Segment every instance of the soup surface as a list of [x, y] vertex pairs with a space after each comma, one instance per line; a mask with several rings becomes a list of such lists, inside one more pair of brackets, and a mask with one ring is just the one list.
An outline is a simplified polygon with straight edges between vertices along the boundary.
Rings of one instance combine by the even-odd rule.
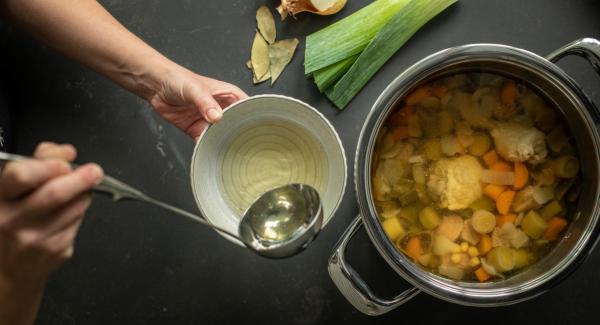
[[568, 226], [571, 207], [577, 199], [579, 188], [579, 161], [574, 143], [556, 108], [524, 83], [489, 73], [470, 73], [448, 76], [418, 87], [404, 98], [389, 117], [379, 134], [373, 158], [372, 193], [383, 229], [399, 250], [423, 268], [442, 276], [456, 280], [485, 282], [497, 280], [513, 275], [548, 254]]

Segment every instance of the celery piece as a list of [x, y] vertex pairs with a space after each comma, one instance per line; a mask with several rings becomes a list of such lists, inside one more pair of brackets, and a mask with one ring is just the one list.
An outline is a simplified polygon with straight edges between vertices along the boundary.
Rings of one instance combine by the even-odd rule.
[[495, 203], [491, 199], [486, 196], [482, 196], [479, 198], [471, 203], [469, 207], [474, 211], [478, 210], [493, 211], [495, 207]]
[[419, 220], [421, 224], [426, 229], [431, 230], [437, 228], [441, 221], [441, 219], [438, 212], [437, 211], [430, 207], [426, 207], [420, 211], [419, 216]]
[[385, 232], [392, 241], [394, 241], [399, 238], [403, 237], [406, 232], [400, 222], [397, 218], [391, 218], [384, 221], [383, 220], [382, 226]]
[[395, 52], [427, 22], [452, 4], [459, 0], [411, 0], [406, 6], [392, 17], [381, 29], [360, 55], [344, 76], [331, 88], [326, 91], [326, 95], [339, 109], [343, 109], [371, 78]]
[[358, 57], [358, 54], [350, 57], [319, 70], [315, 71], [313, 74], [314, 81], [318, 88], [320, 92], [324, 92], [328, 88], [333, 85], [336, 81], [340, 79], [342, 75], [346, 72], [355, 61]]
[[554, 200], [549, 203], [541, 209], [540, 213], [541, 217], [547, 220], [557, 215], [562, 212], [562, 207], [560, 203], [556, 200]]
[[402, 207], [400, 211], [400, 216], [405, 219], [409, 221], [411, 223], [416, 223], [418, 218], [419, 213], [422, 208], [421, 204], [419, 203], [414, 203]]
[[534, 239], [540, 239], [544, 233], [548, 226], [546, 221], [539, 214], [532, 210], [524, 217], [521, 223], [521, 227], [525, 233], [529, 236]]
[[492, 249], [487, 255], [487, 262], [493, 266], [495, 270], [502, 273], [510, 271], [515, 267], [515, 261], [514, 250], [510, 248], [502, 246], [499, 246]]
[[554, 172], [558, 177], [565, 178], [572, 178], [576, 176], [579, 170], [579, 163], [577, 159], [573, 156], [566, 155], [568, 156], [561, 156], [557, 158], [551, 162], [551, 166]]
[[327, 67], [352, 56], [360, 54], [371, 40], [388, 21], [410, 1], [408, 0], [378, 0], [347, 17], [327, 27], [307, 36], [306, 40], [305, 55], [305, 74], [308, 75], [316, 71]]

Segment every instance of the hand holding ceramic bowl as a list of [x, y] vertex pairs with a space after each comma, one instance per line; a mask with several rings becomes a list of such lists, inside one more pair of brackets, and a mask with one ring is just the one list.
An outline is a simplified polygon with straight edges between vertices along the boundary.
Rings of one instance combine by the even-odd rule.
[[[343, 195], [346, 183], [346, 162], [343, 148], [340, 139], [332, 126], [323, 115], [309, 105], [291, 98], [275, 95], [261, 95], [239, 101], [226, 110], [221, 121], [207, 129], [200, 137], [193, 154], [191, 166], [191, 183], [196, 202], [203, 215], [213, 224], [236, 234], [241, 216], [254, 200], [268, 190], [283, 185], [293, 183], [304, 183], [315, 187], [321, 196], [323, 207], [323, 228], [337, 209]], [[239, 241], [226, 236], [224, 237], [241, 245]]]

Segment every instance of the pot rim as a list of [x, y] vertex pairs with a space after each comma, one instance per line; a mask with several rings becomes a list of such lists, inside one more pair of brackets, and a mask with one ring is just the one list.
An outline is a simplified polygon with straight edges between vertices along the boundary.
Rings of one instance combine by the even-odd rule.
[[[493, 59], [521, 65], [531, 69], [535, 72], [552, 78], [556, 84], [560, 84], [583, 109], [581, 113], [591, 132], [591, 137], [595, 147], [599, 148], [600, 138], [590, 111], [597, 112], [594, 105], [570, 76], [553, 63], [542, 57], [529, 51], [507, 45], [480, 43], [449, 48], [427, 56], [404, 71], [387, 86], [375, 102], [366, 119], [359, 137], [355, 159], [355, 184], [359, 209], [368, 234], [372, 242], [382, 256], [392, 268], [408, 282], [431, 295], [450, 302], [472, 306], [497, 306], [517, 303], [538, 296], [559, 283], [577, 268], [590, 253], [597, 242], [600, 231], [598, 224], [600, 209], [595, 203], [588, 228], [584, 231], [569, 255], [565, 258], [566, 262], [559, 263], [545, 276], [541, 276], [527, 282], [515, 292], [497, 289], [466, 287], [421, 269], [399, 252], [385, 234], [378, 220], [372, 197], [370, 175], [372, 154], [376, 137], [389, 112], [397, 101], [424, 79], [445, 67], [458, 62], [474, 62]], [[599, 165], [600, 158], [598, 150], [594, 150], [592, 159]], [[596, 183], [595, 190], [599, 194], [600, 185]], [[530, 283], [542, 278], [538, 283]]]

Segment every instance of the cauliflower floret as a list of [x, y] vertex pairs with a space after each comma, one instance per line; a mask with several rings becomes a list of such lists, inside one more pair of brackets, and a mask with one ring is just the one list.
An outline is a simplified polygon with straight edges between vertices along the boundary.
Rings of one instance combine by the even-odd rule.
[[520, 161], [518, 162], [528, 161], [535, 164], [540, 162], [547, 156], [547, 152], [545, 140], [545, 134], [533, 127], [526, 127], [516, 123], [502, 123], [495, 127], [491, 132], [498, 154], [507, 160], [512, 161]]
[[433, 167], [427, 186], [430, 193], [433, 197], [439, 200], [440, 207], [452, 210], [457, 210], [466, 208], [474, 201], [482, 195], [480, 180], [483, 169], [477, 159], [472, 156], [466, 155], [458, 157], [438, 160]]
[[492, 234], [492, 246], [496, 247], [500, 246], [511, 247], [518, 249], [525, 246], [529, 245], [529, 237], [521, 230], [511, 223], [506, 223], [500, 228], [495, 228]]
[[516, 194], [513, 201], [512, 205], [512, 209], [517, 213], [539, 208], [540, 204], [535, 200], [534, 195], [534, 186], [527, 186]]
[[471, 125], [475, 127], [488, 129], [493, 127], [493, 124], [490, 119], [492, 115], [492, 110], [489, 111], [482, 108], [479, 103], [473, 100], [471, 96], [460, 93], [455, 96], [460, 99], [456, 101], [460, 104], [459, 108], [460, 116], [467, 122]]
[[458, 238], [461, 233], [463, 229], [463, 217], [456, 215], [450, 215], [444, 217], [436, 230], [436, 235], [443, 236], [449, 239], [449, 240], [454, 241]]
[[481, 238], [481, 234], [474, 230], [471, 224], [471, 220], [467, 218], [464, 222], [464, 224], [460, 237], [464, 240], [468, 242], [473, 245], [477, 244], [480, 240]]

